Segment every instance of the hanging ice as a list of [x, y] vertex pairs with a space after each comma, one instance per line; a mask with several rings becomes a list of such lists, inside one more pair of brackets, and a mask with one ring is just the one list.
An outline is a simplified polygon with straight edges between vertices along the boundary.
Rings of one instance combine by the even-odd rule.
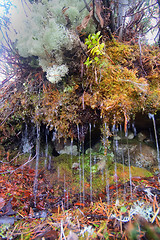
[[160, 156], [159, 147], [157, 134], [156, 125], [154, 114], [148, 113], [149, 118], [152, 119], [153, 123], [155, 137], [157, 152], [157, 158], [159, 170], [160, 170]]

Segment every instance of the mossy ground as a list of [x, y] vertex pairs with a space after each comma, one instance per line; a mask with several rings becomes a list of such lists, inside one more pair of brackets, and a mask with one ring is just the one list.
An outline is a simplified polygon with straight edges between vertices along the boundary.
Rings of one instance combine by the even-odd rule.
[[[98, 198], [99, 194], [104, 193], [106, 188], [106, 180], [111, 185], [115, 184], [116, 179], [118, 183], [123, 184], [130, 180], [130, 172], [131, 170], [131, 174], [132, 178], [150, 177], [153, 176], [152, 173], [145, 169], [132, 166], [129, 172], [129, 167], [125, 165], [118, 163], [115, 164], [114, 160], [109, 160], [107, 163], [107, 157], [103, 156], [103, 169], [98, 166], [101, 164], [100, 161], [93, 165], [93, 158], [91, 155], [92, 163], [92, 168], [91, 166], [92, 171], [90, 171], [90, 155], [74, 156], [63, 154], [59, 156], [52, 159], [52, 165], [51, 170], [45, 170], [46, 177], [55, 190], [59, 185], [59, 194], [63, 193], [65, 187], [69, 192], [73, 192], [76, 194], [80, 194], [80, 190], [83, 191], [83, 183], [85, 190], [85, 194], [90, 195], [90, 184], [92, 184], [92, 190], [94, 198]], [[72, 168], [75, 162], [77, 164], [77, 168]], [[79, 168], [79, 161], [81, 164], [81, 168]], [[83, 170], [83, 160], [84, 162], [84, 171]], [[114, 171], [116, 166], [116, 172]]]

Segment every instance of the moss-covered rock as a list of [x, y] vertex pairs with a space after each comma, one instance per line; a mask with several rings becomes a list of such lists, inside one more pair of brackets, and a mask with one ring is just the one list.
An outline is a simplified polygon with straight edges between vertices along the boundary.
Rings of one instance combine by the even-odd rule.
[[[93, 156], [92, 159], [92, 165], [91, 167], [92, 171], [90, 171], [90, 156], [88, 155], [78, 157], [65, 154], [59, 156], [54, 158], [52, 164], [52, 171], [45, 170], [45, 174], [47, 178], [47, 180], [56, 192], [57, 196], [59, 194], [63, 194], [64, 188], [67, 188], [64, 190], [77, 194], [83, 194], [83, 185], [84, 187], [85, 194], [90, 195], [90, 184], [92, 184], [92, 191], [95, 198], [100, 194], [105, 191], [106, 187], [106, 180], [111, 185], [115, 184], [117, 178], [118, 183], [122, 184], [130, 180], [130, 171], [132, 178], [150, 177], [153, 176], [152, 173], [145, 169], [132, 166], [129, 172], [129, 166], [124, 166], [120, 163], [116, 163], [112, 160], [107, 161], [107, 157], [103, 155], [98, 155], [96, 159], [99, 159], [97, 163], [93, 163]], [[116, 173], [115, 170], [115, 163], [116, 165]], [[84, 169], [82, 168], [84, 164]]]

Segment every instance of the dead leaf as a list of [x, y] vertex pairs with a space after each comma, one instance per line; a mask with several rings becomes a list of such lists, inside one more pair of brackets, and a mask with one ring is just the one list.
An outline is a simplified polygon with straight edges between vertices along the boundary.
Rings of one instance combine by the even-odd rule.
[[102, 29], [104, 25], [104, 21], [101, 15], [102, 9], [101, 10], [101, 5], [95, 2], [96, 8], [96, 13], [98, 17], [100, 22], [100, 23]]
[[93, 10], [91, 10], [89, 14], [83, 19], [81, 24], [79, 26], [78, 25], [76, 29], [80, 32], [87, 27], [87, 25], [93, 14]]

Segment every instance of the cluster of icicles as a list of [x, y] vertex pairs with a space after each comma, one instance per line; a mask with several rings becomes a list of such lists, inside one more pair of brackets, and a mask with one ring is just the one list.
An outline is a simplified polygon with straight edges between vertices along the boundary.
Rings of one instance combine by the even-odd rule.
[[[79, 190], [80, 188], [79, 195], [79, 199], [80, 203], [84, 204], [85, 202], [85, 184], [84, 180], [85, 178], [84, 173], [85, 175], [84, 150], [84, 142], [80, 140], [80, 130], [78, 124], [77, 126], [78, 139], [79, 149]], [[40, 154], [40, 126], [41, 125], [37, 124], [36, 129], [36, 159], [35, 176], [33, 192], [34, 194], [34, 203], [36, 208], [37, 189], [38, 185], [38, 179], [37, 181], [38, 175], [39, 162]], [[90, 169], [90, 202], [94, 201], [93, 200], [92, 178], [92, 165], [96, 163], [95, 162], [93, 163], [91, 148], [92, 144], [91, 145], [92, 133], [92, 126], [90, 122], [89, 125], [89, 137], [90, 145], [89, 147], [90, 151], [89, 156], [90, 154], [90, 161], [89, 165]], [[155, 137], [155, 141], [157, 150], [157, 160], [159, 169], [160, 171], [160, 157], [158, 141], [155, 119], [154, 114], [148, 114], [148, 115], [151, 120], [152, 118], [153, 124]], [[107, 203], [110, 204], [109, 182], [109, 178], [108, 169], [105, 169], [106, 183], [106, 195]], [[128, 149], [128, 165], [129, 169], [130, 189], [130, 194], [132, 200], [132, 184], [131, 165], [129, 147]], [[117, 167], [117, 163], [116, 156], [115, 156], [114, 160], [114, 165], [116, 189], [117, 201], [118, 199], [118, 186]], [[47, 131], [45, 142], [46, 140], [45, 157], [45, 164], [44, 162], [45, 167], [47, 167], [48, 155], [48, 133]], [[67, 192], [68, 194], [68, 189], [67, 185], [65, 181], [65, 174], [64, 177], [64, 197], [67, 198], [66, 200], [66, 208], [68, 208], [68, 200], [67, 202], [68, 196]], [[104, 136], [102, 140], [104, 147], [104, 148], [107, 148], [108, 135], [104, 133]], [[113, 140], [113, 145], [115, 152], [118, 151], [118, 139], [117, 141], [115, 137], [115, 140]], [[71, 159], [72, 161], [73, 143], [73, 139], [71, 139], [71, 143], [70, 150]], [[114, 126], [113, 125], [112, 131], [115, 136], [119, 130]], [[107, 124], [104, 124], [104, 132], [108, 133], [108, 128]], [[136, 134], [136, 130], [134, 124], [132, 124], [132, 128], [134, 133], [135, 136]], [[49, 156], [48, 170], [50, 168], [51, 162], [51, 156]], [[123, 151], [122, 153], [122, 161], [124, 167], [124, 160]], [[53, 132], [53, 138], [55, 138], [55, 132]], [[126, 191], [124, 185], [124, 197]], [[120, 125], [120, 130], [122, 133], [122, 128]], [[82, 127], [82, 133], [83, 131], [83, 125]], [[108, 150], [104, 149], [104, 152]], [[127, 136], [127, 131], [126, 133], [126, 138]], [[59, 169], [58, 171], [58, 176], [59, 174]], [[124, 172], [124, 168], [123, 166], [123, 170]]]

